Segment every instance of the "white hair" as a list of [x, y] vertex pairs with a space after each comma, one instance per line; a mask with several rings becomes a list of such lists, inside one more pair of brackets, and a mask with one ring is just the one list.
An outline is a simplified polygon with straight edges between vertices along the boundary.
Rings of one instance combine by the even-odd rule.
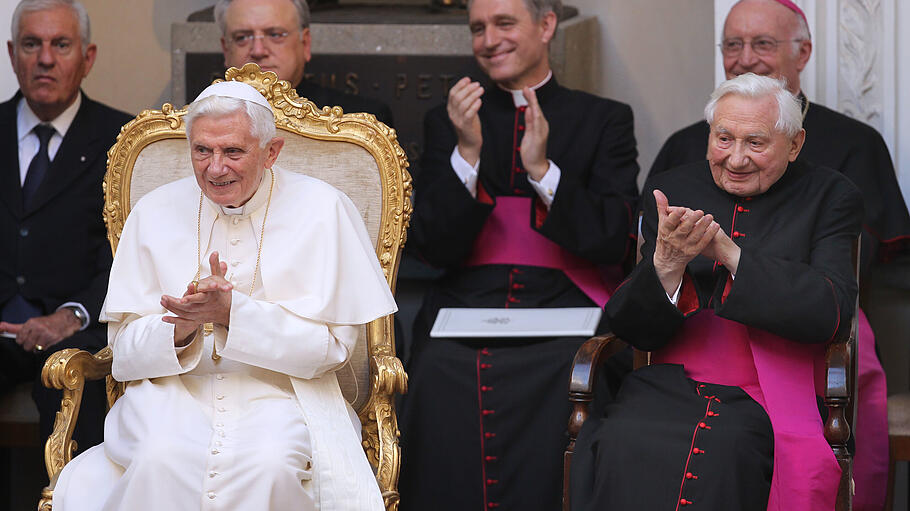
[[[233, 0], [218, 0], [214, 9], [214, 14], [215, 20], [221, 31], [222, 36], [226, 35], [226, 20], [225, 22], [226, 11]], [[307, 28], [310, 24], [310, 11], [306, 0], [287, 0], [292, 3], [296, 10], [298, 16], [298, 20], [300, 28]]]
[[794, 95], [787, 90], [785, 80], [762, 76], [749, 72], [723, 82], [714, 90], [704, 110], [705, 118], [709, 124], [713, 125], [717, 104], [724, 96], [733, 95], [754, 99], [772, 97], [776, 100], [778, 107], [778, 118], [774, 129], [792, 139], [802, 128], [802, 115], [800, 102]]
[[24, 14], [48, 10], [63, 7], [71, 9], [78, 22], [83, 55], [91, 41], [91, 30], [89, 16], [84, 6], [78, 0], [22, 0], [14, 10], [11, 22], [11, 34], [13, 45], [16, 46], [18, 42], [21, 18]]
[[184, 120], [186, 127], [187, 139], [191, 139], [192, 126], [196, 119], [207, 116], [220, 117], [231, 115], [238, 112], [244, 112], [250, 121], [250, 134], [258, 139], [260, 148], [264, 148], [276, 135], [275, 119], [271, 110], [251, 102], [236, 98], [221, 96], [210, 96], [192, 103], [188, 107]]

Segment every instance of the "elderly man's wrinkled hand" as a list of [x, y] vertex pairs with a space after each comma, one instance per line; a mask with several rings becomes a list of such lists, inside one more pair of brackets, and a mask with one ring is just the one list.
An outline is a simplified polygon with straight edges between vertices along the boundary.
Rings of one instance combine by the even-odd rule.
[[666, 196], [659, 190], [654, 190], [658, 216], [658, 229], [653, 260], [655, 270], [667, 294], [672, 295], [678, 287], [688, 263], [703, 251], [714, 239], [720, 228], [711, 215], [699, 210], [694, 211], [688, 208], [669, 205]]
[[79, 331], [81, 324], [71, 311], [65, 308], [48, 315], [31, 318], [24, 323], [18, 324], [4, 322], [0, 323], [0, 331], [8, 332], [16, 334], [16, 342], [26, 351], [42, 351], [54, 345]]
[[447, 106], [448, 115], [455, 129], [458, 140], [458, 151], [462, 158], [471, 165], [475, 165], [479, 159], [483, 141], [480, 121], [478, 114], [482, 104], [481, 97], [485, 91], [478, 82], [474, 82], [468, 77], [464, 77], [451, 88], [448, 95]]
[[161, 305], [176, 316], [163, 316], [162, 321], [175, 325], [175, 342], [179, 345], [201, 325], [207, 323], [216, 323], [229, 327], [233, 285], [225, 279], [227, 268], [226, 263], [220, 261], [217, 252], [213, 252], [209, 259], [212, 275], [201, 280], [189, 284], [186, 291], [182, 297], [178, 298], [166, 295], [161, 297]]
[[732, 275], [736, 273], [741, 253], [740, 247], [720, 228], [711, 241], [704, 249], [701, 254], [716, 261], [728, 269]]

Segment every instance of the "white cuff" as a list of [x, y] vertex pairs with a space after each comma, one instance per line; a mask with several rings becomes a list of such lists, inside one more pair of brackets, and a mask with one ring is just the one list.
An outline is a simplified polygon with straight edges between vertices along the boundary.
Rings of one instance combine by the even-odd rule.
[[76, 302], [66, 302], [57, 308], [56, 310], [59, 310], [63, 308], [72, 307], [78, 308], [84, 316], [85, 320], [83, 321], [79, 331], [85, 330], [91, 322], [91, 318], [84, 306], [80, 303]]
[[477, 192], [477, 181], [479, 169], [479, 158], [475, 165], [469, 164], [460, 154], [456, 145], [450, 158], [450, 162], [453, 169], [472, 197], [476, 198]]
[[549, 166], [547, 171], [539, 182], [533, 180], [529, 173], [528, 178], [529, 182], [548, 209], [549, 209], [554, 199], [561, 177], [561, 170], [555, 163], [548, 159]]
[[676, 289], [675, 293], [671, 296], [667, 293], [667, 297], [673, 305], [677, 305], [679, 300], [679, 297], [683, 281], [681, 280], [679, 284]]

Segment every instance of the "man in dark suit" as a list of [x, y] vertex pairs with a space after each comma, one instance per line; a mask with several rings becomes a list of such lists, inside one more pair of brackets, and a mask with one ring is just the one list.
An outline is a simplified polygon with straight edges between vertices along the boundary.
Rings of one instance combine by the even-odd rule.
[[[114, 142], [120, 127], [132, 117], [88, 99], [79, 89], [81, 82], [91, 69], [98, 49], [90, 41], [89, 21], [84, 6], [73, 0], [42, 1], [23, 0], [14, 12], [8, 51], [20, 88], [12, 99], [0, 105], [0, 141], [4, 162], [0, 170], [0, 329], [0, 393], [24, 381], [35, 379], [34, 397], [40, 413], [42, 438], [50, 435], [61, 392], [48, 390], [40, 383], [40, 372], [49, 354], [71, 346], [96, 351], [106, 344], [105, 328], [96, 321], [106, 292], [111, 254], [102, 217], [103, 204], [102, 183], [106, 166], [106, 152]], [[101, 442], [105, 406], [103, 382], [86, 390], [76, 436], [80, 449]]]
[[219, 0], [215, 7], [215, 19], [222, 31], [221, 42], [226, 66], [239, 68], [249, 62], [257, 63], [263, 70], [275, 72], [280, 79], [290, 82], [296, 89], [299, 96], [309, 99], [319, 107], [328, 106], [341, 106], [345, 113], [365, 112], [374, 114], [378, 120], [392, 127], [392, 113], [388, 106], [377, 100], [343, 93], [335, 89], [327, 88], [304, 79], [304, 67], [311, 57], [310, 13], [306, 0]]
[[402, 449], [401, 510], [528, 509], [559, 509], [561, 498], [563, 452], [568, 442], [565, 432], [569, 408], [565, 393], [571, 361], [585, 338], [562, 336], [476, 339], [428, 338], [440, 308], [549, 308], [602, 306], [613, 289], [600, 272], [609, 266], [614, 272], [634, 246], [629, 234], [637, 196], [636, 177], [638, 170], [632, 111], [626, 104], [563, 87], [550, 70], [548, 46], [556, 30], [561, 3], [557, 0], [472, 0], [469, 4], [469, 25], [475, 59], [489, 79], [478, 83], [464, 77], [450, 89], [447, 103], [429, 111], [425, 118], [425, 148], [415, 186], [415, 202], [408, 242], [424, 260], [447, 271], [426, 296], [415, 323], [412, 355], [407, 367], [411, 387], [401, 410]]

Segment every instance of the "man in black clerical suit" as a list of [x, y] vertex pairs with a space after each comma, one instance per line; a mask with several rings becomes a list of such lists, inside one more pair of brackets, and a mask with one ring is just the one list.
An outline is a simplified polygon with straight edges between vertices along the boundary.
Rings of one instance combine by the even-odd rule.
[[[863, 196], [865, 209], [861, 254], [863, 272], [859, 283], [870, 282], [868, 269], [874, 265], [898, 265], [906, 267], [910, 258], [910, 217], [899, 187], [890, 155], [882, 138], [874, 128], [823, 106], [810, 102], [800, 90], [800, 74], [811, 55], [812, 45], [805, 16], [797, 6], [788, 0], [742, 0], [732, 8], [726, 20], [721, 48], [727, 79], [747, 72], [785, 78], [790, 91], [798, 96], [802, 103], [806, 140], [799, 159], [832, 168], [844, 174], [858, 187]], [[859, 388], [858, 399], [861, 410], [854, 428], [856, 447], [855, 469], [856, 493], [855, 505], [858, 510], [878, 509], [884, 504], [888, 454], [884, 372], [875, 355], [873, 334], [865, 315], [861, 312], [859, 318]], [[700, 121], [673, 134], [665, 143], [651, 168], [650, 177], [681, 165], [705, 159], [709, 128], [706, 122]], [[895, 272], [903, 281], [890, 283], [899, 288], [910, 286], [909, 271]]]
[[[489, 79], [480, 84], [464, 77], [451, 88], [447, 103], [429, 111], [425, 118], [425, 149], [415, 187], [415, 206], [408, 242], [424, 260], [447, 271], [428, 293], [415, 323], [412, 356], [407, 366], [410, 385], [401, 413], [402, 445], [401, 506], [402, 510], [527, 509], [558, 509], [561, 501], [562, 455], [567, 444], [566, 427], [569, 409], [565, 394], [569, 366], [583, 338], [528, 337], [515, 339], [429, 339], [428, 333], [441, 307], [521, 308], [587, 307], [603, 305], [612, 289], [600, 274], [606, 265], [615, 269], [631, 250], [630, 228], [636, 196], [637, 155], [631, 110], [627, 105], [560, 86], [548, 63], [548, 44], [556, 31], [560, 1], [475, 0], [468, 5], [474, 57]], [[586, 279], [574, 271], [581, 267], [591, 271]]]
[[306, 0], [219, 0], [215, 7], [215, 19], [222, 31], [221, 43], [227, 67], [241, 67], [248, 62], [257, 63], [263, 70], [275, 72], [279, 78], [292, 83], [300, 97], [307, 98], [318, 106], [341, 106], [345, 113], [365, 112], [374, 114], [378, 120], [392, 127], [393, 121], [390, 108], [378, 100], [347, 94], [304, 79], [304, 67], [311, 57], [310, 13]]
[[[721, 47], [727, 79], [746, 72], [786, 78], [789, 90], [802, 100], [807, 138], [800, 158], [838, 170], [852, 180], [863, 194], [866, 208], [862, 253], [864, 268], [881, 261], [887, 261], [910, 250], [910, 216], [898, 185], [891, 157], [881, 135], [870, 126], [826, 107], [809, 101], [801, 91], [799, 74], [806, 65], [811, 55], [812, 45], [807, 25], [802, 13], [775, 0], [746, 0], [735, 5], [727, 17]], [[650, 170], [651, 176], [680, 165], [704, 159], [708, 129], [707, 123], [699, 121], [675, 133], [666, 141]]]
[[[106, 345], [106, 329], [96, 321], [105, 295], [111, 261], [111, 252], [102, 218], [103, 202], [102, 183], [106, 167], [106, 154], [130, 116], [89, 99], [78, 88], [92, 66], [98, 49], [90, 42], [89, 21], [84, 6], [71, 0], [43, 1], [23, 0], [13, 13], [9, 54], [20, 88], [12, 99], [0, 105], [0, 140], [4, 162], [0, 172], [0, 320], [0, 393], [23, 381], [35, 380], [34, 396], [40, 412], [42, 438], [49, 436], [60, 401], [60, 392], [47, 389], [40, 382], [40, 371], [50, 353], [73, 346], [94, 352]], [[105, 403], [103, 382], [87, 385], [75, 437], [81, 450], [101, 441]]]
[[817, 368], [823, 368], [827, 341], [849, 335], [857, 292], [850, 249], [861, 229], [862, 197], [854, 185], [839, 172], [796, 159], [808, 134], [801, 127], [800, 103], [778, 80], [748, 73], [720, 84], [704, 110], [711, 127], [706, 159], [649, 178], [643, 190], [642, 258], [628, 279], [617, 290], [605, 308], [613, 332], [640, 350], [651, 351], [651, 364], [628, 375], [604, 419], [588, 419], [580, 433], [572, 466], [572, 510], [770, 510], [831, 511], [842, 473], [824, 436], [816, 401]]

